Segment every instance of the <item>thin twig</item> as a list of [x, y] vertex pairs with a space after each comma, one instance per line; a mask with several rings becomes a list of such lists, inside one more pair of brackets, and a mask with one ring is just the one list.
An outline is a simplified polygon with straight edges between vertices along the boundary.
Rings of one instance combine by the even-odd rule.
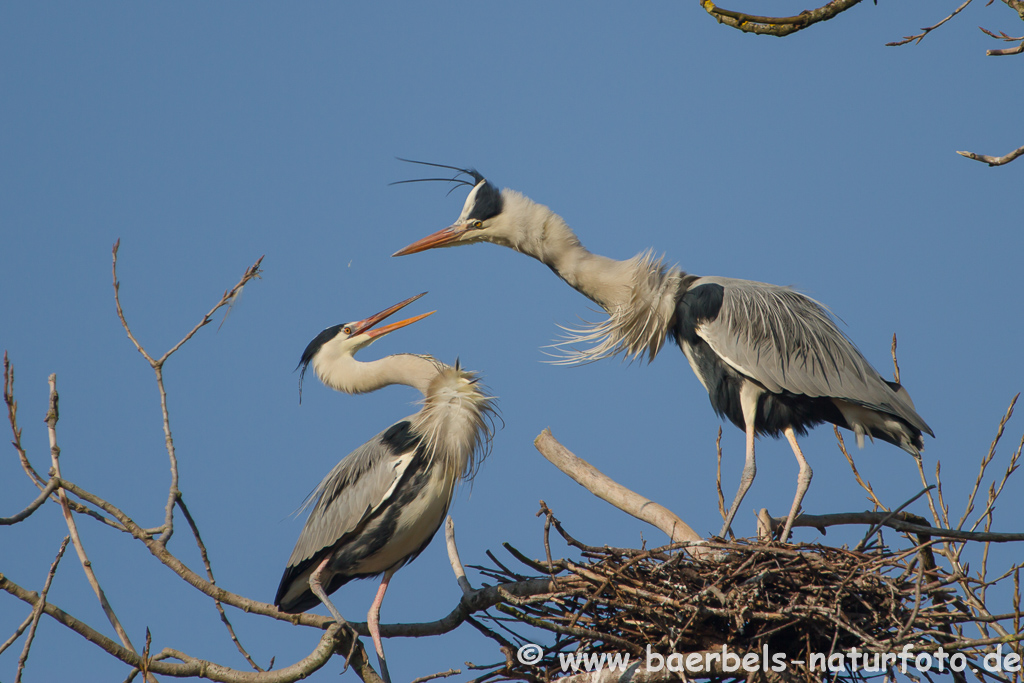
[[[177, 502], [192, 532], [200, 553], [211, 585], [216, 585], [206, 547], [201, 538], [198, 527], [183, 499], [179, 494]], [[264, 671], [252, 658], [240, 642], [226, 614], [220, 601], [215, 598], [214, 603], [221, 620], [225, 625], [232, 641], [236, 647], [253, 669], [257, 671]]]
[[846, 449], [844, 440], [838, 428], [834, 426], [834, 433], [837, 439], [839, 448], [849, 464], [857, 482], [868, 494], [876, 508], [888, 511], [888, 508], [881, 503], [875, 495], [869, 482], [864, 481], [861, 477], [852, 457]]
[[424, 676], [415, 679], [410, 683], [425, 683], [429, 681], [441, 678], [446, 678], [452, 676], [462, 674], [461, 670], [452, 668], [447, 671]]
[[941, 26], [958, 14], [970, 4], [974, 0], [965, 0], [957, 9], [940, 21], [932, 26], [921, 29], [921, 33], [909, 36], [905, 36], [902, 40], [888, 43], [885, 46], [899, 46], [907, 44], [916, 40], [919, 44], [927, 34]]
[[981, 460], [977, 477], [971, 492], [968, 497], [964, 512], [957, 525], [956, 529], [961, 529], [965, 523], [970, 514], [974, 509], [974, 502], [987, 468], [994, 458], [996, 448], [1004, 432], [1005, 426], [1008, 421], [1012, 416], [1014, 408], [1020, 394], [1016, 394], [1012, 399], [1004, 415], [1001, 419], [998, 426], [996, 434], [990, 445], [988, 452]]
[[240, 280], [229, 290], [224, 293], [221, 298], [182, 339], [158, 359], [153, 359], [132, 333], [125, 317], [119, 297], [120, 284], [117, 275], [117, 260], [120, 240], [116, 240], [112, 250], [112, 273], [115, 303], [118, 316], [127, 335], [154, 371], [159, 391], [166, 449], [170, 460], [171, 479], [165, 510], [165, 519], [159, 542], [165, 545], [173, 534], [173, 512], [177, 498], [180, 493], [178, 486], [179, 479], [177, 458], [171, 430], [166, 391], [163, 378], [163, 364], [203, 327], [211, 322], [213, 314], [222, 307], [231, 305], [241, 293], [245, 285], [251, 280], [261, 276], [260, 265], [263, 259], [262, 255], [253, 265], [248, 268]]
[[45, 605], [47, 596], [60, 561], [70, 540], [70, 536], [65, 536], [54, 560], [51, 565], [38, 601], [32, 611], [30, 628], [20, 657], [19, 657], [15, 682], [20, 683], [22, 675], [42, 612]]
[[57, 481], [51, 478], [51, 479], [33, 502], [28, 505], [24, 510], [10, 517], [4, 518], [0, 518], [0, 525], [12, 525], [22, 521], [27, 518], [46, 501], [49, 496], [57, 487]]
[[0, 655], [10, 647], [24, 632], [33, 621], [34, 610], [32, 610], [11, 636], [2, 644], [0, 644]]
[[[722, 472], [721, 468], [723, 455], [721, 442], [723, 431], [720, 425], [717, 432], [716, 443], [717, 468], [716, 469], [716, 488], [719, 512], [722, 517], [723, 521], [727, 518], [727, 513], [724, 507], [724, 496], [722, 488]], [[729, 530], [731, 534], [731, 527]]]
[[[134, 651], [131, 642], [104, 593], [95, 574], [92, 564], [87, 555], [77, 529], [77, 525], [70, 510], [65, 490], [63, 485], [57, 490], [64, 516], [71, 538], [88, 581], [97, 597], [104, 612], [122, 643], [128, 649]], [[56, 426], [59, 416], [59, 398], [56, 387], [56, 374], [50, 374], [49, 379], [50, 392], [49, 407], [46, 417], [51, 454], [52, 470], [54, 478], [61, 479], [60, 459], [60, 449], [57, 443]]]

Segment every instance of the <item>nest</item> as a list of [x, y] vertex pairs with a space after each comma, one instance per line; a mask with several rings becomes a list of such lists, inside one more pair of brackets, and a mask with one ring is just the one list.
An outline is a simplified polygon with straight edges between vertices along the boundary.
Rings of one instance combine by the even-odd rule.
[[[543, 645], [543, 657], [527, 664], [515, 656], [518, 643], [505, 642], [508, 661], [493, 677], [550, 681], [574, 672], [564, 667], [566, 654], [629, 653], [631, 662], [647, 662], [651, 652], [663, 658], [703, 652], [702, 674], [690, 669], [671, 677], [677, 679], [747, 680], [748, 672], [722, 667], [723, 659], [706, 657], [708, 653], [756, 654], [759, 662], [784, 662], [786, 680], [859, 680], [893, 669], [892, 662], [871, 656], [898, 652], [909, 643], [916, 654], [946, 646], [947, 653], [962, 652], [974, 664], [985, 651], [963, 637], [960, 627], [976, 619], [956, 597], [952, 578], [936, 568], [928, 542], [897, 553], [880, 546], [862, 552], [816, 545], [740, 542], [707, 543], [703, 559], [690, 556], [683, 544], [648, 550], [585, 546], [566, 534], [548, 512], [549, 519], [568, 542], [581, 550], [582, 560], [549, 560], [536, 562], [505, 545], [515, 557], [535, 571], [554, 580], [557, 592], [508, 601], [497, 608], [506, 615], [495, 620], [507, 632], [515, 628], [513, 621], [553, 633], [553, 640]], [[497, 567], [476, 568], [502, 584], [528, 579], [491, 556]], [[870, 655], [865, 660], [850, 660], [850, 652]], [[540, 642], [536, 636], [519, 642]], [[594, 668], [581, 664], [577, 672]]]

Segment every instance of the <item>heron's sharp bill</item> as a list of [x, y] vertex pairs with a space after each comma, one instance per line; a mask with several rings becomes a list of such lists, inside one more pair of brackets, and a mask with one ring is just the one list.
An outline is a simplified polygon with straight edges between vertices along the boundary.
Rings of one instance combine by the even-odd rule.
[[435, 248], [450, 246], [454, 242], [460, 238], [466, 229], [464, 224], [460, 223], [456, 223], [423, 238], [413, 243], [394, 253], [392, 256], [399, 256], [412, 254]]
[[376, 338], [387, 334], [393, 331], [411, 324], [429, 316], [437, 311], [431, 311], [427, 313], [418, 315], [411, 318], [388, 324], [379, 328], [363, 331], [369, 338]]
[[[380, 328], [371, 332], [367, 332], [372, 327], [423, 296], [427, 293], [424, 292], [415, 296], [409, 298], [382, 311], [357, 322], [352, 325], [353, 329], [351, 335], [353, 336], [366, 332], [372, 336], [380, 336], [380, 334], [386, 334], [386, 332], [380, 332], [385, 328]], [[426, 316], [419, 316], [419, 317], [386, 326], [388, 332], [415, 321]]]

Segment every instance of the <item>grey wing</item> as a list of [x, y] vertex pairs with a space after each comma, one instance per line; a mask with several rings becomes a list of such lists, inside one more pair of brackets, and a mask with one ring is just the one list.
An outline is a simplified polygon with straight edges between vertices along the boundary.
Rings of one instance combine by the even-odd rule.
[[723, 286], [723, 301], [719, 314], [714, 320], [701, 323], [695, 330], [723, 360], [737, 371], [756, 380], [774, 393], [787, 392], [814, 397], [833, 397], [877, 408], [898, 416], [920, 429], [928, 429], [909, 401], [892, 389], [837, 326], [824, 306], [812, 299], [789, 288], [751, 281], [707, 276], [696, 281], [690, 286], [711, 283]]
[[409, 420], [397, 423], [358, 448], [340, 461], [310, 495], [309, 501], [315, 503], [288, 562], [288, 567], [296, 567], [359, 528], [391, 496], [416, 453], [418, 442], [411, 433]]

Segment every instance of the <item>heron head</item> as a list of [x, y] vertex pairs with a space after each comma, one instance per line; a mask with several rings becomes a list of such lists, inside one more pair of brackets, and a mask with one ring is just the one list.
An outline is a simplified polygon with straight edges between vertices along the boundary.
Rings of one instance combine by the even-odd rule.
[[[399, 182], [446, 181], [467, 185], [472, 187], [457, 221], [449, 226], [417, 241], [394, 253], [393, 257], [416, 253], [434, 248], [455, 246], [483, 241], [501, 241], [500, 231], [502, 226], [498, 219], [504, 207], [504, 199], [501, 191], [476, 170], [466, 169], [423, 162], [411, 162], [452, 169], [458, 172], [453, 178], [430, 178]], [[474, 182], [458, 177], [463, 175], [471, 177]]]
[[396, 312], [425, 295], [425, 291], [364, 319], [332, 326], [321, 331], [306, 347], [296, 369], [300, 371], [300, 401], [302, 380], [307, 369], [311, 363], [320, 377], [327, 366], [353, 357], [358, 351], [391, 332], [416, 322], [437, 312], [433, 311], [378, 327], [375, 326]]

